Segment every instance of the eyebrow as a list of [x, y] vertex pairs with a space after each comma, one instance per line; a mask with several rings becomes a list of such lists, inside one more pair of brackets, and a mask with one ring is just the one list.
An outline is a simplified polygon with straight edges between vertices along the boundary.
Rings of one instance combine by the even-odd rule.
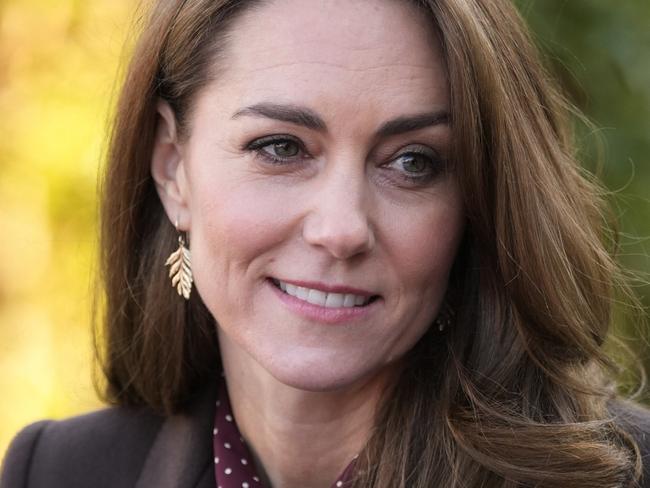
[[292, 105], [286, 105], [270, 103], [260, 103], [238, 110], [232, 117], [233, 119], [242, 116], [246, 116], [263, 117], [290, 123], [311, 129], [321, 131], [326, 131], [326, 123], [315, 112], [308, 108]]
[[377, 132], [378, 137], [388, 137], [414, 131], [433, 126], [440, 125], [448, 125], [450, 117], [447, 111], [442, 110], [436, 112], [400, 117], [387, 121], [381, 126]]
[[[286, 122], [326, 133], [327, 127], [323, 119], [310, 108], [288, 104], [260, 103], [239, 110], [231, 117], [233, 119], [243, 116], [262, 117]], [[397, 117], [383, 123], [377, 131], [377, 137], [388, 137], [410, 132], [437, 125], [448, 125], [450, 121], [449, 113], [444, 109], [436, 112]]]

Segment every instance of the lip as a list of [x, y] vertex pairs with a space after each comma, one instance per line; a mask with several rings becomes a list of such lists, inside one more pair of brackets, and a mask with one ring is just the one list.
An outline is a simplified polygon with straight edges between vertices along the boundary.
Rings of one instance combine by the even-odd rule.
[[[372, 301], [365, 306], [353, 307], [327, 308], [307, 302], [284, 292], [274, 284], [270, 278], [265, 281], [269, 288], [279, 299], [285, 307], [300, 316], [311, 321], [332, 325], [344, 325], [362, 321], [366, 319], [377, 310], [377, 308], [382, 300], [376, 295], [370, 294], [366, 292], [361, 293], [357, 288], [343, 293], [353, 293], [368, 296], [376, 296], [379, 298]], [[292, 281], [287, 283], [295, 284], [301, 282], [296, 282]], [[345, 290], [351, 290], [350, 288], [342, 287]], [[323, 291], [327, 291], [321, 288], [315, 288]], [[296, 285], [310, 287], [310, 285]], [[337, 291], [331, 291], [333, 294]]]
[[351, 294], [362, 296], [369, 298], [375, 296], [379, 295], [363, 289], [340, 285], [330, 285], [318, 282], [313, 282], [293, 280], [287, 280], [275, 277], [271, 277], [270, 280], [277, 280], [300, 287], [314, 289], [328, 293]]

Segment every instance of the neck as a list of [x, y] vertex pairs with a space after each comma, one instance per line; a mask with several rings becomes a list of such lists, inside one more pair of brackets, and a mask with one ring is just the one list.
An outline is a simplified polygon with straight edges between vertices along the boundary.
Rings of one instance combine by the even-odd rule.
[[309, 486], [315, 488], [330, 488], [345, 468], [363, 448], [370, 436], [374, 425], [376, 411], [387, 383], [386, 375], [378, 375], [347, 388], [324, 392], [315, 392], [296, 389], [279, 382], [250, 358], [251, 364], [243, 365], [237, 354], [232, 354], [233, 348], [222, 346], [222, 357], [231, 405], [240, 431], [249, 446], [255, 459], [258, 472], [272, 488], [289, 488]]

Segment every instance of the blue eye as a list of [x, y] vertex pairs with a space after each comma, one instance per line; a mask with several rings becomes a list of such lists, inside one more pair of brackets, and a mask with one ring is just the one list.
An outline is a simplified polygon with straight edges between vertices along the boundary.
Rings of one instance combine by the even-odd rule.
[[275, 135], [261, 138], [253, 141], [246, 146], [246, 150], [254, 151], [259, 155], [272, 162], [278, 163], [287, 162], [300, 158], [303, 154], [302, 144], [295, 138], [285, 135]]
[[444, 169], [445, 165], [443, 160], [438, 156], [436, 152], [430, 149], [420, 148], [408, 150], [400, 154], [391, 161], [387, 166], [393, 170], [400, 172], [402, 177], [409, 181], [422, 184], [429, 182], [436, 178]]

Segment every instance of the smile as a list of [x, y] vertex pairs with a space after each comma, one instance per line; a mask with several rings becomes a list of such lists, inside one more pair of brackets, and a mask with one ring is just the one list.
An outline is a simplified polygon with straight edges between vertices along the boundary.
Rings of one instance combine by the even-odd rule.
[[286, 294], [311, 304], [327, 308], [348, 308], [363, 307], [375, 300], [377, 296], [360, 295], [349, 293], [334, 293], [307, 287], [299, 286], [276, 279], [271, 279], [273, 285], [281, 290]]

